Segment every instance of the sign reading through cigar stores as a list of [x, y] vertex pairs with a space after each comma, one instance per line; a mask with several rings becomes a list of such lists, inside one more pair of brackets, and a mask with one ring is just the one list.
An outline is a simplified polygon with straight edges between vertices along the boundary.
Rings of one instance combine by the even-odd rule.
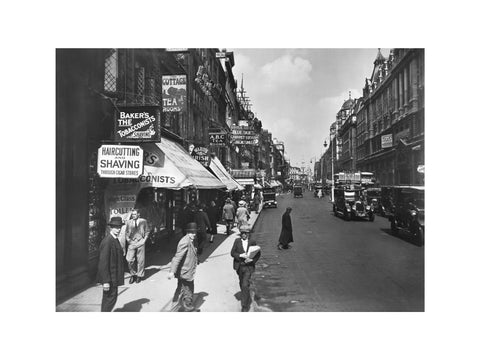
[[239, 145], [259, 145], [259, 136], [255, 131], [253, 127], [247, 126], [241, 126], [231, 125], [232, 136], [232, 140], [234, 144]]
[[160, 112], [159, 108], [151, 107], [119, 107], [115, 115], [115, 141], [124, 142], [160, 141]]
[[103, 145], [98, 149], [97, 171], [101, 178], [137, 178], [143, 173], [143, 151], [139, 146], [117, 145]]

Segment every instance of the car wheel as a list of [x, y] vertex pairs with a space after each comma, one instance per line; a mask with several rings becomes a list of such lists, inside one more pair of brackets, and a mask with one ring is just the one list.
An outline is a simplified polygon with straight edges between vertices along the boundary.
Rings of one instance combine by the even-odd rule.
[[369, 219], [370, 222], [373, 222], [375, 218], [375, 216], [372, 212], [372, 214], [370, 214]]
[[413, 236], [416, 242], [421, 246], [425, 245], [424, 244], [424, 231], [422, 227], [420, 226], [416, 226], [416, 229], [414, 233], [413, 232]]
[[351, 214], [352, 213], [346, 212], [345, 213], [345, 217], [344, 217], [346, 221], [350, 221], [352, 217]]
[[396, 224], [396, 220], [395, 219], [391, 219], [391, 230], [394, 235], [397, 235], [398, 233], [398, 228]]

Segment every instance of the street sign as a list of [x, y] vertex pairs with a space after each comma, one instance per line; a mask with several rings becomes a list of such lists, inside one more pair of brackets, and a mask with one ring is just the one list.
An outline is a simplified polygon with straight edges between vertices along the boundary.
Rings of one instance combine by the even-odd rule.
[[226, 53], [224, 52], [216, 52], [216, 58], [224, 58], [226, 57]]
[[137, 106], [135, 107], [118, 107], [115, 113], [115, 129], [114, 140], [120, 142], [129, 142], [160, 141], [160, 112], [158, 107], [149, 107]]
[[139, 146], [117, 145], [102, 145], [98, 151], [97, 171], [100, 177], [105, 178], [137, 178], [143, 173], [143, 151]]
[[393, 135], [391, 134], [386, 134], [388, 135], [383, 135], [381, 138], [381, 148], [388, 148], [393, 146]]

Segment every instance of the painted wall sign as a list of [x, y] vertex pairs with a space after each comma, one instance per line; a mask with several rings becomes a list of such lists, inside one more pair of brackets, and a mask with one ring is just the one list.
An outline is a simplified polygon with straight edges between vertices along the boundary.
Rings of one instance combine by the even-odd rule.
[[119, 107], [115, 115], [115, 141], [126, 142], [160, 141], [160, 112], [158, 108], [150, 107]]
[[97, 171], [101, 178], [138, 178], [143, 172], [143, 151], [139, 146], [117, 145], [103, 145], [98, 149]]
[[181, 112], [186, 110], [187, 100], [187, 91], [186, 89], [187, 79], [186, 75], [163, 75], [162, 78], [162, 96], [163, 112]]

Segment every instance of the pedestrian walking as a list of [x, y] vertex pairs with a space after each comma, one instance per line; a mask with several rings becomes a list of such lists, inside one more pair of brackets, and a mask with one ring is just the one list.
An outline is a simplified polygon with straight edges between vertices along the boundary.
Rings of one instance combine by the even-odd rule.
[[251, 230], [249, 226], [242, 225], [244, 226], [239, 227], [240, 235], [235, 241], [231, 250], [231, 255], [233, 258], [233, 267], [239, 278], [239, 283], [241, 291], [241, 312], [248, 312], [250, 308], [251, 302], [250, 288], [252, 275], [254, 274], [255, 269], [255, 265], [261, 255], [260, 250], [255, 241], [250, 239], [249, 235]]
[[254, 213], [258, 213], [260, 202], [261, 200], [259, 195], [258, 192], [256, 192], [253, 199], [254, 209], [252, 209], [256, 212]]
[[113, 217], [108, 224], [110, 231], [101, 242], [99, 248], [99, 259], [97, 275], [97, 282], [102, 284], [103, 290], [101, 308], [101, 312], [111, 312], [116, 303], [118, 295], [118, 286], [124, 285], [123, 250], [118, 238], [123, 224], [122, 217]]
[[179, 309], [182, 309], [188, 312], [197, 311], [194, 306], [193, 302], [194, 286], [194, 278], [196, 270], [198, 258], [197, 257], [197, 250], [194, 244], [197, 232], [197, 223], [189, 223], [186, 227], [187, 234], [179, 241], [177, 248], [176, 253], [172, 259], [170, 271], [168, 275], [168, 279], [177, 278], [177, 287], [172, 300], [172, 311]]
[[203, 253], [204, 244], [207, 238], [207, 231], [210, 231], [211, 225], [208, 217], [205, 211], [206, 206], [202, 203], [199, 207], [197, 211], [194, 216], [194, 221], [197, 226], [197, 254], [200, 255]]
[[249, 211], [246, 207], [246, 202], [242, 200], [242, 201], [239, 202], [239, 206], [236, 212], [236, 216], [238, 224], [239, 229], [241, 226], [248, 225], [248, 221], [250, 218], [250, 213]]
[[126, 222], [126, 239], [128, 246], [126, 259], [128, 264], [130, 275], [129, 283], [131, 284], [140, 282], [144, 276], [145, 258], [145, 244], [149, 234], [148, 224], [146, 220], [140, 217], [140, 213], [138, 209], [134, 209], [131, 215], [131, 219]]
[[289, 249], [289, 243], [293, 242], [293, 232], [290, 214], [292, 210], [292, 208], [291, 207], [287, 207], [285, 212], [282, 216], [282, 226], [281, 233], [279, 238], [278, 249], [282, 250], [283, 249]]
[[222, 219], [225, 221], [226, 225], [226, 234], [229, 235], [230, 233], [231, 228], [232, 228], [235, 216], [235, 207], [234, 207], [230, 198], [227, 198], [223, 207], [222, 214]]
[[206, 211], [208, 218], [210, 222], [210, 243], [213, 243], [214, 237], [217, 233], [217, 231], [218, 209], [216, 205], [215, 201], [211, 201]]

